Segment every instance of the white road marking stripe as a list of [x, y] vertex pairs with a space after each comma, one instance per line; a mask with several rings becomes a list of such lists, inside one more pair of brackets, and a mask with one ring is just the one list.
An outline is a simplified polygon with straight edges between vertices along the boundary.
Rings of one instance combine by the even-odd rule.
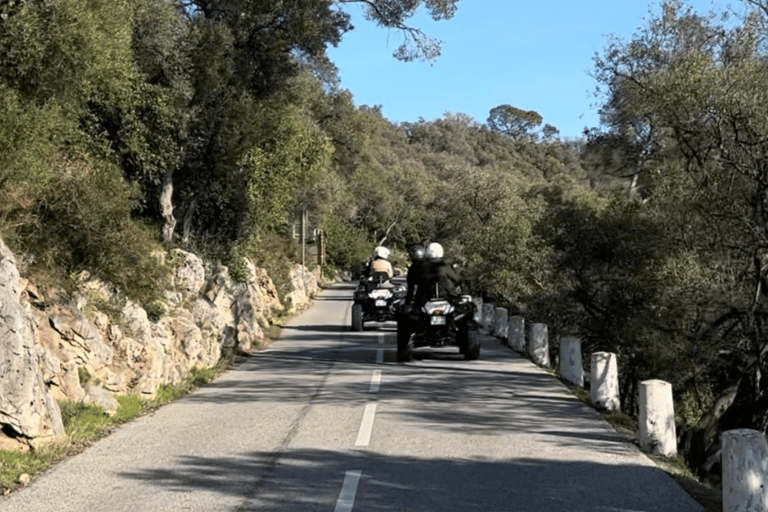
[[381, 370], [374, 370], [371, 380], [370, 389], [369, 391], [372, 393], [378, 392], [380, 387], [382, 373]]
[[372, 431], [377, 405], [375, 404], [366, 404], [365, 410], [355, 446], [368, 446]]
[[362, 473], [359, 469], [354, 471], [347, 471], [345, 477], [337, 502], [335, 509], [335, 512], [351, 512], [353, 508], [355, 498], [359, 482]]

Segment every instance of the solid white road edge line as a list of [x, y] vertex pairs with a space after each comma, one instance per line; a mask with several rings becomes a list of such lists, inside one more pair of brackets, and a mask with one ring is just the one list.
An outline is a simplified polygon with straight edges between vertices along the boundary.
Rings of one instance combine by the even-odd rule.
[[359, 482], [362, 472], [361, 470], [354, 470], [352, 471], [347, 471], [342, 486], [335, 509], [335, 512], [351, 512], [353, 508], [355, 498]]
[[377, 405], [374, 403], [366, 405], [361, 425], [355, 445], [359, 447], [368, 446], [372, 431]]

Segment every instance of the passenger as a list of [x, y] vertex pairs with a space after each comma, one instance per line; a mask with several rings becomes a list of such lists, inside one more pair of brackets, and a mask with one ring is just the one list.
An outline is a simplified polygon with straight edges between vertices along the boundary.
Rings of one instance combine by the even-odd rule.
[[379, 246], [374, 250], [373, 259], [370, 266], [370, 275], [375, 278], [376, 273], [383, 273], [387, 275], [386, 281], [388, 281], [394, 276], [394, 270], [390, 261], [389, 262], [390, 251], [385, 247]]
[[460, 282], [460, 278], [454, 269], [447, 263], [443, 259], [444, 252], [442, 246], [438, 243], [433, 243], [429, 243], [425, 251], [425, 256], [427, 260], [427, 266], [423, 281], [423, 286], [419, 286], [416, 297], [417, 302], [423, 302], [431, 298], [439, 297], [449, 299], [455, 297], [458, 293], [458, 286]]

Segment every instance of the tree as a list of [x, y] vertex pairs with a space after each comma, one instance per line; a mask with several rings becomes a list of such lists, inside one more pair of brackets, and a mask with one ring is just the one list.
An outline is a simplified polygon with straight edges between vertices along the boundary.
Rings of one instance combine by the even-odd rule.
[[394, 53], [394, 57], [402, 61], [408, 62], [416, 60], [432, 61], [439, 57], [441, 50], [441, 41], [427, 35], [422, 30], [407, 24], [407, 20], [413, 16], [422, 5], [427, 9], [431, 17], [436, 21], [450, 19], [456, 13], [458, 0], [339, 0], [339, 4], [363, 4], [365, 11], [366, 19], [386, 28], [399, 30], [403, 35], [404, 41]]
[[[270, 134], [261, 131], [253, 120], [262, 113], [284, 108], [271, 105], [273, 101], [284, 102], [286, 98], [278, 98], [309, 63], [326, 72], [332, 67], [324, 53], [329, 45], [337, 45], [346, 31], [351, 29], [349, 15], [344, 9], [347, 4], [362, 3], [366, 9], [368, 19], [383, 26], [403, 31], [407, 39], [397, 57], [409, 61], [418, 56], [433, 59], [438, 53], [418, 29], [408, 26], [406, 22], [422, 4], [428, 8], [434, 19], [446, 19], [453, 15], [458, 0], [372, 0], [368, 1], [304, 0], [286, 0], [278, 2], [264, 2], [260, 0], [191, 0], [184, 3], [183, 12], [188, 16], [189, 36], [183, 39], [188, 53], [191, 90], [184, 119], [183, 159], [176, 170], [166, 175], [164, 190], [172, 188], [177, 210], [183, 219], [183, 241], [190, 241], [193, 233], [209, 237], [213, 233], [222, 241], [236, 239], [244, 218], [239, 212], [248, 198], [236, 192], [245, 190], [243, 164], [270, 161], [265, 152], [278, 148]], [[334, 140], [347, 139], [347, 150], [357, 151], [355, 138], [336, 132]], [[173, 219], [169, 219], [166, 237], [172, 232]], [[258, 222], [258, 217], [251, 217], [251, 222]], [[286, 101], [303, 101], [295, 97]]]
[[557, 138], [560, 132], [559, 129], [554, 126], [546, 123], [542, 129], [542, 134], [544, 139], [549, 140]]
[[767, 265], [768, 261], [768, 141], [765, 136], [768, 131], [768, 96], [762, 84], [768, 81], [765, 2], [748, 1], [756, 8], [728, 28], [716, 22], [714, 17], [701, 17], [678, 1], [662, 3], [660, 15], [651, 19], [647, 27], [628, 42], [613, 41], [596, 63], [596, 77], [607, 89], [603, 118], [612, 134], [638, 148], [636, 166], [643, 173], [652, 196], [647, 205], [663, 220], [680, 261], [689, 263], [678, 266], [675, 274], [681, 277], [695, 271], [703, 276], [699, 282], [672, 282], [666, 294], [676, 300], [675, 316], [667, 319], [666, 332], [683, 333], [689, 346], [711, 346], [712, 358], [697, 362], [696, 368], [679, 376], [682, 385], [700, 389], [703, 382], [718, 394], [738, 384], [736, 399], [723, 417], [716, 416], [722, 428], [750, 427], [764, 431], [768, 428], [768, 385], [762, 377], [768, 369], [765, 334], [768, 323]]
[[489, 112], [489, 116], [487, 120], [488, 125], [491, 130], [503, 133], [514, 139], [519, 140], [525, 138], [534, 138], [532, 130], [541, 124], [542, 118], [536, 111], [524, 111], [508, 104], [504, 104], [493, 108]]

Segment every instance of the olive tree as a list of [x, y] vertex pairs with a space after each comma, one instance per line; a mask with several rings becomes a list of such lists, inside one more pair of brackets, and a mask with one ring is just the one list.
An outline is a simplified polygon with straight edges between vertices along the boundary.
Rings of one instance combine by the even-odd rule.
[[[724, 25], [718, 17], [698, 15], [680, 2], [664, 2], [659, 15], [650, 19], [647, 27], [627, 42], [614, 40], [595, 61], [595, 76], [606, 88], [603, 118], [612, 133], [628, 140], [638, 150], [634, 168], [644, 181], [650, 194], [645, 209], [657, 215], [667, 232], [666, 242], [674, 245], [676, 266], [665, 295], [676, 298], [677, 309], [658, 330], [660, 335], [684, 339], [697, 359], [697, 369], [679, 374], [679, 385], [696, 389], [709, 386], [715, 394], [738, 389], [719, 424], [767, 430], [768, 424], [768, 385], [762, 377], [767, 369], [765, 331], [768, 326], [768, 294], [765, 287], [768, 264], [767, 209], [768, 205], [768, 97], [764, 87], [768, 76], [766, 61], [766, 3], [759, 1], [745, 2], [756, 8]], [[689, 279], [696, 272], [700, 279]]]

